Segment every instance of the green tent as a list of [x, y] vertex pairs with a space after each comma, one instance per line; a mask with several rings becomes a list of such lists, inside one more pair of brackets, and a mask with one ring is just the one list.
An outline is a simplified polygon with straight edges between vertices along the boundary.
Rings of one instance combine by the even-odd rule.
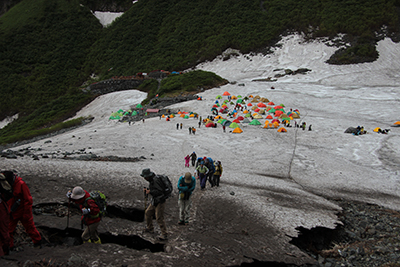
[[235, 102], [238, 103], [243, 103], [243, 99], [239, 99]]
[[257, 120], [255, 119], [251, 121], [250, 124], [251, 125], [261, 125], [261, 123]]
[[218, 99], [222, 99], [222, 97], [223, 96], [219, 95], [215, 98]]
[[229, 127], [229, 128], [233, 128], [234, 129], [239, 127], [240, 128], [238, 124], [234, 122], [230, 124]]
[[182, 118], [185, 119], [189, 119], [189, 117], [190, 116], [186, 115]]
[[143, 108], [143, 107], [140, 103], [138, 104], [137, 104], [136, 108]]
[[225, 119], [219, 119], [217, 123], [220, 123], [221, 124], [225, 121], [227, 120]]
[[138, 114], [137, 111], [133, 111], [131, 115], [132, 116], [136, 116]]

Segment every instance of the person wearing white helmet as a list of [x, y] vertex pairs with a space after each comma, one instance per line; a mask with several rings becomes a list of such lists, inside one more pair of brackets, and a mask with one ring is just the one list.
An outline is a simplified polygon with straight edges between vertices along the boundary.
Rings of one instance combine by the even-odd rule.
[[87, 226], [81, 236], [84, 243], [92, 242], [90, 243], [102, 244], [97, 230], [101, 220], [100, 212], [99, 208], [88, 192], [81, 187], [78, 186], [73, 188], [73, 190], [67, 192], [67, 197], [75, 203], [78, 204], [82, 212], [82, 216], [81, 219], [83, 223]]

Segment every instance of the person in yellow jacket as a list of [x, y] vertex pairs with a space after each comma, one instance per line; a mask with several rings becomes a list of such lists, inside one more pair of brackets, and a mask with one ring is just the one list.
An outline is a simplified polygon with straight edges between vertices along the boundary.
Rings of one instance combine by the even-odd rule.
[[215, 167], [215, 171], [213, 175], [213, 185], [215, 186], [219, 186], [220, 180], [221, 174], [222, 176], [223, 169], [220, 161], [217, 161], [214, 163]]

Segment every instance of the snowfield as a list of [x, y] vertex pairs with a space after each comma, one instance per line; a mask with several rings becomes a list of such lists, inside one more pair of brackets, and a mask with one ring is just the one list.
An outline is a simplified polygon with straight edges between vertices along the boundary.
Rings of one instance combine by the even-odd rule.
[[[109, 120], [109, 115], [119, 109], [128, 110], [146, 98], [146, 94], [135, 90], [123, 91], [102, 95], [79, 112], [76, 116], [95, 116], [93, 122], [79, 128], [44, 140], [13, 148], [17, 150], [28, 147], [41, 149], [40, 154], [77, 151], [81, 149], [99, 156], [142, 157], [147, 158], [136, 163], [75, 161], [67, 161], [56, 157], [42, 158], [38, 161], [25, 157], [16, 160], [1, 158], [1, 169], [17, 169], [21, 174], [34, 173], [67, 180], [72, 177], [84, 180], [109, 180], [132, 187], [147, 185], [140, 175], [143, 168], [149, 168], [156, 173], [169, 175], [175, 184], [186, 171], [194, 172], [194, 167], [184, 168], [184, 157], [194, 151], [201, 157], [206, 156], [221, 161], [224, 169], [219, 188], [206, 189], [204, 196], [226, 198], [259, 218], [259, 222], [276, 227], [288, 236], [297, 236], [296, 227], [301, 226], [309, 229], [318, 226], [334, 228], [338, 221], [335, 214], [340, 208], [329, 199], [340, 198], [377, 204], [400, 211], [399, 185], [400, 157], [400, 128], [390, 126], [400, 119], [400, 45], [386, 39], [379, 42], [378, 49], [380, 56], [376, 62], [345, 66], [333, 66], [325, 63], [335, 49], [319, 41], [305, 42], [297, 34], [283, 38], [281, 47], [275, 49], [273, 54], [252, 56], [243, 55], [224, 61], [220, 58], [197, 65], [197, 69], [214, 72], [232, 83], [200, 93], [202, 101], [194, 100], [169, 106], [172, 111], [196, 112], [204, 118], [208, 116], [217, 96], [227, 91], [232, 95], [265, 97], [277, 104], [284, 104], [286, 111], [297, 109], [301, 112], [297, 123], [307, 122], [307, 130], [293, 127], [287, 129], [287, 133], [278, 133], [276, 129], [264, 129], [265, 114], [259, 126], [240, 124], [243, 134], [230, 134], [230, 128], [224, 133], [220, 124], [217, 128], [198, 127], [198, 119], [184, 119], [178, 116], [168, 121], [157, 117], [130, 125]], [[281, 77], [275, 82], [256, 82], [251, 80], [272, 77], [286, 69], [294, 70], [307, 67], [312, 72]], [[344, 133], [347, 127], [364, 126], [368, 133], [360, 136]], [[392, 130], [386, 135], [372, 132], [377, 127]], [[188, 126], [198, 129], [195, 135], [189, 134]], [[176, 123], [183, 123], [183, 129], [176, 130]], [[312, 131], [308, 131], [308, 125], [312, 125]]]

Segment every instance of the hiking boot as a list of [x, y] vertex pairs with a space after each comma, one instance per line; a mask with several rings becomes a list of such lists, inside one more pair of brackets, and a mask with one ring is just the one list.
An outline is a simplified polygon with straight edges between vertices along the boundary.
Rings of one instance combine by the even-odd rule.
[[177, 223], [180, 225], [184, 225], [185, 223], [185, 222], [181, 220]]
[[154, 234], [154, 230], [151, 230], [147, 228], [146, 227], [143, 231], [146, 233]]

